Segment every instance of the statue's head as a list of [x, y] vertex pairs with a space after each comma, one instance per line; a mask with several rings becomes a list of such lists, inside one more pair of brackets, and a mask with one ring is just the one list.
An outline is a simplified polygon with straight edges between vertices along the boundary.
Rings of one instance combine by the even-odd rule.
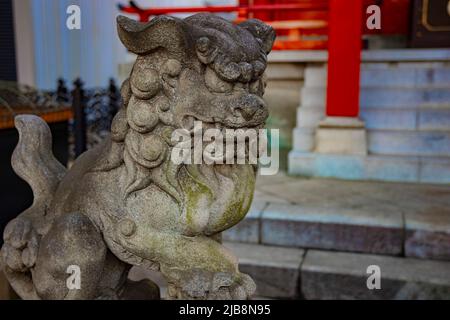
[[[271, 50], [275, 35], [271, 27], [253, 18], [237, 25], [211, 14], [196, 14], [183, 20], [166, 16], [157, 16], [145, 25], [120, 15], [117, 20], [118, 33], [122, 42], [129, 51], [136, 54], [137, 58], [130, 76], [124, 83], [121, 91], [124, 105], [113, 121], [111, 138], [116, 150], [122, 152], [129, 177], [124, 191], [127, 195], [154, 183], [186, 207], [186, 195], [189, 184], [198, 183], [210, 195], [210, 206], [218, 193], [222, 193], [223, 183], [219, 175], [237, 185], [236, 179], [255, 179], [246, 176], [255, 173], [252, 165], [177, 165], [169, 161], [173, 144], [171, 137], [174, 130], [183, 128], [192, 131], [195, 121], [202, 121], [205, 128], [212, 127], [221, 129], [262, 128], [268, 115], [268, 107], [262, 99], [265, 86], [264, 72], [267, 64], [267, 55]], [[248, 203], [238, 205], [248, 209]], [[229, 197], [240, 198], [235, 194]]]
[[147, 24], [142, 24], [124, 17], [118, 17], [118, 29], [119, 37], [128, 50], [138, 55], [130, 79], [131, 91], [133, 95], [132, 105], [137, 105], [129, 115], [139, 114], [137, 123], [130, 119], [130, 126], [139, 131], [146, 131], [140, 127], [142, 112], [139, 107], [146, 103], [154, 105], [157, 99], [161, 110], [147, 110], [154, 113], [170, 111], [174, 116], [174, 124], [178, 127], [183, 126], [189, 128], [194, 118], [207, 123], [219, 123], [231, 128], [258, 126], [264, 122], [268, 114], [267, 107], [261, 97], [264, 92], [264, 71], [266, 67], [266, 55], [271, 49], [274, 38], [274, 32], [272, 28], [255, 19], [236, 25], [215, 15], [205, 14], [197, 14], [184, 20], [163, 16], [157, 17]]

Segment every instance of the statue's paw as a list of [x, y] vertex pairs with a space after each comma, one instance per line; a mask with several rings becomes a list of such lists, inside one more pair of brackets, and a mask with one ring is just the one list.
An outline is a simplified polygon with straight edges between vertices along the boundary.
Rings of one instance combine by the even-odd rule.
[[228, 299], [237, 300], [247, 300], [252, 298], [256, 290], [256, 286], [252, 278], [246, 274], [240, 273], [234, 282], [229, 286], [221, 286], [215, 291], [209, 292], [207, 299], [210, 300], [230, 300]]
[[181, 281], [179, 286], [169, 283], [168, 290], [169, 299], [195, 299], [218, 300], [243, 300], [250, 299], [253, 295], [256, 289], [256, 286], [253, 280], [247, 274], [239, 273], [235, 274], [225, 273], [216, 273], [212, 275], [207, 272], [197, 271], [194, 273], [190, 273], [186, 281]]
[[39, 244], [38, 240], [38, 236], [36, 232], [33, 228], [30, 220], [20, 217], [11, 221], [6, 227], [4, 231], [4, 244], [1, 252], [4, 263], [13, 270], [22, 272], [34, 266], [37, 257]]

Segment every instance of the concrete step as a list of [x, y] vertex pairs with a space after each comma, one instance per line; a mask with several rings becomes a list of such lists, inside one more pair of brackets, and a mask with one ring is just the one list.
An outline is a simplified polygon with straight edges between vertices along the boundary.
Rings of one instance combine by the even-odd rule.
[[377, 68], [363, 67], [361, 70], [361, 87], [410, 87], [419, 88], [427, 86], [434, 86], [439, 87], [450, 86], [450, 68], [446, 67], [435, 68], [419, 67], [401, 67], [403, 68], [395, 67]]
[[[389, 205], [389, 201], [398, 202], [394, 196], [399, 191], [392, 191], [392, 199], [387, 199], [381, 195], [372, 199], [357, 200], [347, 199], [348, 205], [336, 204], [332, 198], [319, 205], [304, 205], [275, 202], [266, 203], [258, 201], [253, 204], [250, 214], [239, 224], [223, 233], [223, 240], [228, 241], [281, 246], [294, 248], [331, 250], [411, 257], [440, 260], [450, 260], [450, 211], [441, 208], [448, 208], [449, 203], [448, 190], [436, 186], [433, 192], [437, 195], [430, 200], [430, 196], [404, 191], [404, 198], [397, 206]], [[292, 186], [288, 186], [279, 192], [289, 194]], [[381, 200], [382, 204], [387, 201], [387, 205], [378, 204]], [[434, 200], [434, 204], [427, 203]], [[408, 190], [406, 185], [403, 190]]]
[[310, 177], [318, 177], [335, 178], [347, 180], [367, 180], [401, 182], [413, 182], [445, 184], [450, 184], [450, 157], [424, 156], [419, 156], [373, 155], [365, 156], [320, 154], [295, 150], [290, 152], [289, 157], [289, 172], [294, 175], [298, 175]]
[[421, 107], [431, 105], [437, 105], [450, 104], [450, 91], [448, 87], [442, 88], [435, 88], [431, 87], [425, 88], [398, 88], [388, 87], [384, 88], [376, 87], [366, 88], [362, 87], [360, 91], [360, 102], [361, 108], [408, 108], [408, 109]]
[[[450, 262], [421, 260], [410, 258], [404, 258], [352, 253], [282, 248], [270, 246], [243, 244], [227, 242], [223, 244], [232, 250], [238, 257], [240, 271], [248, 274], [254, 279], [257, 286], [257, 295], [272, 298], [293, 299], [301, 297], [308, 299], [450, 299]], [[369, 267], [374, 268], [380, 272], [380, 289], [369, 289], [367, 285], [368, 279], [373, 273]]]
[[446, 105], [448, 106], [437, 108], [400, 109], [396, 109], [362, 108], [360, 111], [360, 117], [365, 123], [366, 129], [385, 130], [405, 130], [450, 131], [450, 104]]
[[433, 156], [450, 157], [450, 130], [444, 131], [430, 131], [404, 130], [400, 131], [396, 130], [368, 130], [368, 149], [371, 154], [380, 155], [399, 155], [422, 156]]
[[[432, 66], [416, 64], [412, 64], [400, 66], [392, 66], [388, 64], [363, 64], [361, 70], [360, 87], [396, 87], [400, 88], [407, 87], [413, 88], [430, 87], [441, 87], [450, 86], [450, 67], [446, 66]], [[327, 69], [323, 66], [308, 66], [305, 70], [304, 74], [306, 87], [326, 87], [327, 83]]]
[[[306, 254], [301, 270], [301, 293], [305, 299], [360, 299], [377, 300], [381, 299], [390, 300], [399, 300], [450, 299], [450, 262], [430, 261], [407, 258], [399, 258], [373, 255], [309, 250]], [[367, 284], [374, 284], [373, 278], [368, 278], [379, 271], [380, 277], [380, 288], [369, 289]]]
[[[439, 104], [414, 108], [392, 108], [362, 107], [360, 111], [360, 118], [365, 121], [365, 125], [367, 129], [409, 130], [421, 130], [450, 131], [450, 103]], [[302, 106], [297, 109], [297, 128], [310, 127], [316, 127], [320, 120], [325, 117], [325, 106]]]
[[[450, 91], [448, 87], [423, 87], [419, 88], [387, 87], [377, 87], [362, 87], [360, 90], [360, 104], [361, 108], [394, 109], [411, 109], [424, 107], [443, 106], [450, 106]], [[325, 106], [326, 96], [326, 87], [302, 87], [301, 92], [300, 105], [303, 107], [321, 107]]]
[[403, 224], [401, 212], [389, 213], [366, 209], [365, 210], [349, 208], [311, 207], [304, 205], [293, 205], [272, 203], [261, 213], [261, 244], [306, 248], [311, 248], [392, 255], [401, 255], [403, 250]]
[[300, 249], [277, 247], [227, 242], [223, 244], [230, 249], [239, 258], [239, 268], [241, 272], [249, 274], [253, 279], [257, 286], [256, 296], [287, 299], [294, 299], [299, 297], [300, 269], [305, 251]]
[[417, 113], [416, 109], [391, 109], [381, 110], [377, 108], [365, 108], [360, 110], [360, 118], [364, 121], [366, 129], [391, 130], [413, 130], [417, 128]]
[[437, 183], [450, 184], [450, 158], [446, 157], [428, 157], [419, 157], [419, 174], [418, 181], [426, 183]]

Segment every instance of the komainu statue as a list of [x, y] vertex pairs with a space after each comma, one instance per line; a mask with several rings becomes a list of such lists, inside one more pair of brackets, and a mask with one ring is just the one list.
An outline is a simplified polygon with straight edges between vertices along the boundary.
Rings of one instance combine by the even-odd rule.
[[[1, 250], [1, 263], [7, 278], [15, 291], [24, 299], [126, 299], [138, 290], [145, 291], [147, 287], [127, 279], [130, 268], [136, 266], [160, 271], [167, 281], [169, 297], [173, 299], [249, 299], [255, 291], [255, 284], [249, 276], [239, 272], [236, 257], [220, 243], [220, 233], [242, 220], [251, 205], [257, 167], [251, 164], [177, 164], [170, 159], [173, 146], [172, 131], [182, 128], [192, 131], [195, 120], [219, 129], [262, 128], [268, 115], [268, 109], [262, 98], [265, 86], [264, 73], [275, 36], [273, 29], [255, 18], [236, 25], [212, 14], [197, 14], [184, 19], [159, 16], [144, 24], [119, 16], [117, 20], [119, 37], [128, 50], [136, 54], [137, 58], [129, 78], [123, 84], [121, 90], [123, 105], [113, 120], [110, 135], [102, 144], [82, 154], [68, 170], [52, 156], [51, 134], [47, 125], [41, 118], [31, 115], [18, 115], [14, 121], [21, 137], [12, 157], [14, 171], [31, 186], [34, 196], [33, 205], [6, 226], [4, 233], [4, 244]], [[70, 276], [79, 276], [79, 283], [67, 283]]]

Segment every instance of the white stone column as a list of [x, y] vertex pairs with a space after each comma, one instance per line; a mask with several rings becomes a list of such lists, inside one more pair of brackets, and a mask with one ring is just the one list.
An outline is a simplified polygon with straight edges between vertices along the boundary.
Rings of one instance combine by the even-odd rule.
[[367, 142], [365, 124], [359, 118], [353, 117], [327, 117], [319, 123], [319, 126], [316, 132], [316, 145], [315, 152], [325, 154], [334, 154], [367, 155]]
[[311, 64], [306, 66], [304, 76], [304, 85], [301, 89], [300, 102], [297, 112], [297, 125], [294, 131], [293, 140], [294, 138], [294, 151], [303, 152], [312, 152], [315, 148], [315, 134], [320, 121], [325, 117], [326, 80], [326, 64]]

